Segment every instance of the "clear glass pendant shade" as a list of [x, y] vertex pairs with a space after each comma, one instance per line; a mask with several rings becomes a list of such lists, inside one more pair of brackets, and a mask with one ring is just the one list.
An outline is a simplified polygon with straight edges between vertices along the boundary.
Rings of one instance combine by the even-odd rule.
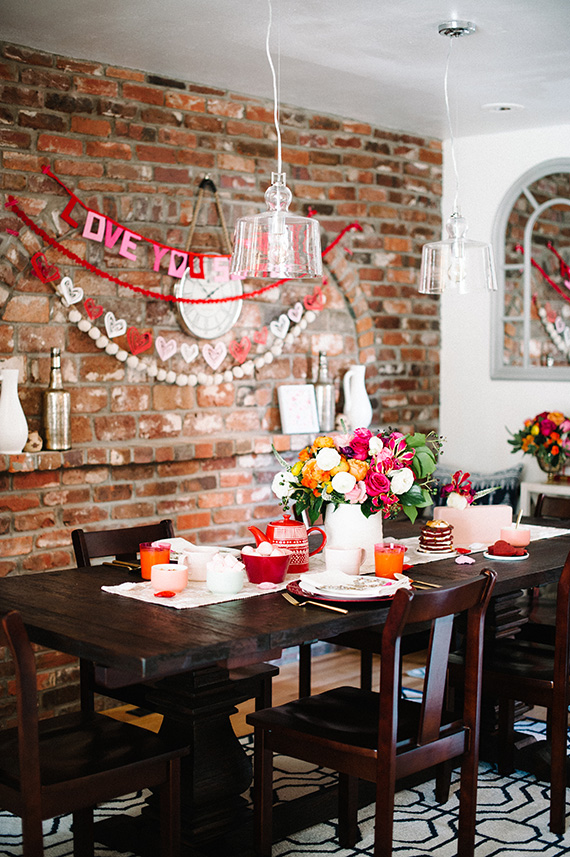
[[467, 221], [460, 215], [454, 212], [447, 222], [446, 227], [449, 235], [448, 239], [425, 244], [422, 249], [422, 257], [419, 292], [426, 294], [440, 294], [446, 290], [451, 290], [460, 294], [484, 291], [496, 291], [497, 287], [492, 250], [489, 244], [466, 239]]
[[258, 278], [293, 278], [322, 276], [322, 262], [319, 223], [313, 219], [289, 213], [288, 208], [293, 196], [286, 184], [285, 173], [272, 173], [272, 184], [264, 194], [268, 210], [260, 214], [242, 217], [237, 221], [234, 236], [234, 249], [231, 262], [230, 275], [233, 279]]

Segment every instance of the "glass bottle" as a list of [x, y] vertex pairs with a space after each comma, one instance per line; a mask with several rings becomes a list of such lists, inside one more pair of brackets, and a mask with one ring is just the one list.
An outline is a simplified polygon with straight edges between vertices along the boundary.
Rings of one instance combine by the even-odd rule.
[[335, 390], [334, 385], [329, 379], [327, 355], [323, 352], [319, 352], [319, 358], [318, 373], [315, 385], [315, 391], [320, 431], [330, 431], [335, 429]]
[[70, 393], [63, 389], [61, 369], [61, 353], [59, 348], [51, 348], [51, 366], [49, 386], [43, 395], [43, 425], [45, 444], [45, 448], [49, 450], [66, 450], [71, 448], [70, 412], [71, 408]]

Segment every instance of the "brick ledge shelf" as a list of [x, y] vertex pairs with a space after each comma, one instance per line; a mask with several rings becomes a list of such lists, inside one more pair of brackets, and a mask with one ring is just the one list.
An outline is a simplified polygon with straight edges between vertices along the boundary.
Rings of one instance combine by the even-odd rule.
[[272, 442], [280, 452], [299, 450], [313, 441], [309, 435], [278, 435], [239, 435], [213, 442], [205, 438], [196, 438], [191, 442], [175, 442], [167, 444], [154, 442], [121, 446], [109, 444], [82, 446], [63, 451], [41, 451], [37, 453], [6, 454], [0, 452], [0, 472], [15, 473], [32, 472], [106, 465], [112, 466], [223, 458], [242, 455], [271, 453]]

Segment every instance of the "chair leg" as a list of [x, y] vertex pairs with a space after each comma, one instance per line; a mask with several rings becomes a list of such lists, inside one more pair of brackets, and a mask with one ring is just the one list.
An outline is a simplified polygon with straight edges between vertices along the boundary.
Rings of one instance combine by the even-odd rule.
[[94, 823], [93, 812], [94, 808], [93, 806], [78, 810], [73, 813], [73, 849], [74, 857], [93, 857], [94, 853]]
[[361, 650], [360, 659], [360, 687], [364, 690], [371, 690], [372, 686], [372, 675], [373, 657], [372, 652]]
[[26, 808], [22, 820], [23, 857], [43, 857], [44, 853], [43, 844], [43, 835], [41, 814], [39, 812], [33, 812]]
[[553, 705], [552, 712], [551, 738], [550, 805], [550, 831], [557, 835], [564, 835], [566, 827], [566, 777], [567, 755], [567, 703], [558, 711], [559, 706]]
[[263, 679], [259, 693], [255, 696], [255, 710], [258, 711], [272, 706], [272, 677], [267, 678]]
[[358, 778], [341, 773], [339, 773], [338, 794], [339, 801], [338, 812], [338, 835], [339, 845], [343, 848], [353, 848], [361, 838], [358, 823]]
[[478, 774], [478, 745], [476, 750], [472, 749], [464, 756], [461, 768], [461, 778], [459, 799], [458, 842], [458, 856], [463, 857], [474, 857], [476, 818]]
[[299, 698], [303, 698], [311, 695], [311, 642], [303, 643], [299, 646]]
[[392, 857], [394, 817], [395, 779], [386, 771], [386, 775], [377, 780], [376, 787], [375, 822], [375, 833], [373, 857]]
[[448, 760], [439, 764], [436, 770], [435, 793], [435, 797], [438, 804], [443, 804], [447, 802], [450, 794], [451, 776], [454, 766], [452, 761]]
[[273, 781], [273, 750], [268, 749], [265, 730], [256, 728], [254, 738], [254, 801], [255, 853], [256, 857], [271, 857], [272, 841]]
[[498, 770], [501, 775], [506, 776], [510, 775], [514, 769], [514, 744], [515, 736], [514, 723], [515, 701], [512, 699], [503, 699], [499, 699], [498, 710], [498, 742], [497, 752]]
[[180, 791], [180, 758], [175, 758], [170, 761], [168, 768], [168, 778], [160, 788], [160, 849], [161, 857], [180, 857], [180, 802], [181, 798]]

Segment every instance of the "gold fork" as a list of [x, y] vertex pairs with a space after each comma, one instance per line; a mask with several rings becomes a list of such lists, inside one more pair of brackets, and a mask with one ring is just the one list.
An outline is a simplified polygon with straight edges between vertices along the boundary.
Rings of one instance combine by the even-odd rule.
[[349, 612], [347, 609], [319, 602], [309, 600], [297, 601], [289, 592], [285, 591], [281, 593], [285, 599], [294, 606], [300, 606], [311, 605], [319, 607], [344, 614]]

